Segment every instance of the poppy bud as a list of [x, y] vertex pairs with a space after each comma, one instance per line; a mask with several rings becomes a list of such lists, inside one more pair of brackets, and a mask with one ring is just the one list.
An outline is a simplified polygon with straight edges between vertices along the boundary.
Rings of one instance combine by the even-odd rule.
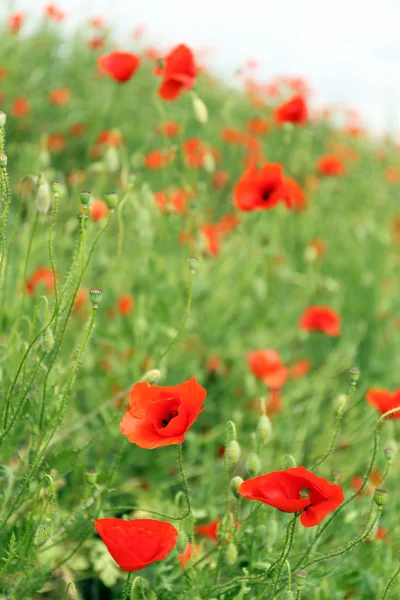
[[157, 384], [159, 380], [161, 375], [160, 370], [156, 369], [152, 369], [144, 373], [144, 374], [140, 380], [142, 382], [147, 382], [151, 384], [152, 385]]
[[228, 564], [232, 565], [236, 562], [238, 555], [238, 553], [236, 545], [232, 542], [228, 544], [226, 551], [226, 559]]
[[257, 435], [260, 442], [265, 445], [270, 440], [272, 431], [270, 419], [266, 415], [262, 415], [258, 421], [257, 430]]
[[102, 296], [102, 290], [98, 288], [93, 288], [89, 290], [89, 295], [91, 303], [92, 301], [93, 308], [98, 308], [98, 306], [101, 300]]
[[334, 468], [331, 471], [331, 479], [334, 484], [338, 483], [339, 479], [340, 479], [341, 473], [338, 469]]
[[97, 482], [97, 473], [94, 471], [87, 471], [86, 474], [86, 480], [87, 482], [90, 486], [94, 486]]
[[114, 173], [119, 170], [120, 164], [118, 153], [114, 146], [109, 146], [106, 150], [104, 157], [104, 164], [106, 168], [110, 173]]
[[240, 496], [237, 492], [240, 486], [243, 482], [243, 478], [239, 476], [236, 476], [232, 478], [231, 483], [231, 489], [235, 497], [240, 498]]
[[301, 569], [297, 571], [296, 570], [295, 577], [296, 575], [296, 580], [298, 587], [299, 587], [303, 586], [308, 575], [308, 574], [305, 570]]
[[118, 198], [116, 193], [114, 192], [109, 192], [105, 194], [105, 201], [107, 205], [108, 208], [112, 210], [117, 206]]
[[47, 518], [40, 524], [35, 534], [34, 542], [36, 546], [41, 546], [45, 544], [51, 537], [53, 533], [53, 528], [52, 523], [50, 518]]
[[377, 488], [374, 493], [374, 500], [377, 506], [383, 506], [387, 501], [387, 497], [388, 495], [386, 490], [379, 488]]
[[36, 197], [36, 206], [38, 210], [41, 214], [46, 214], [49, 210], [51, 203], [50, 190], [48, 182], [42, 180], [37, 190]]
[[192, 101], [194, 113], [196, 118], [199, 123], [203, 124], [207, 123], [208, 119], [208, 111], [206, 106], [204, 102], [197, 95], [193, 95], [192, 97]]
[[257, 476], [261, 471], [262, 466], [260, 457], [256, 453], [252, 452], [249, 456], [246, 466], [247, 472], [252, 476]]
[[7, 155], [3, 153], [0, 153], [0, 167], [3, 168], [7, 167]]
[[60, 181], [58, 180], [53, 180], [51, 183], [51, 188], [54, 194], [59, 194], [61, 191], [62, 185]]
[[187, 259], [189, 266], [189, 270], [192, 275], [196, 274], [197, 272], [198, 262], [198, 258], [196, 257], [190, 257]]
[[392, 460], [394, 453], [394, 449], [390, 447], [386, 447], [384, 450], [385, 457], [388, 462], [389, 462]]
[[215, 160], [213, 156], [210, 152], [207, 152], [204, 156], [203, 163], [204, 169], [209, 173], [213, 173], [215, 170], [216, 165]]
[[349, 370], [350, 376], [353, 382], [357, 382], [360, 376], [360, 372], [359, 368], [355, 367]]
[[270, 520], [267, 526], [266, 540], [267, 548], [270, 549], [272, 548], [277, 538], [278, 528], [278, 524], [276, 520]]
[[49, 328], [47, 328], [43, 335], [43, 347], [46, 352], [49, 352], [53, 349], [54, 345], [54, 336], [52, 330]]
[[91, 193], [90, 191], [83, 190], [80, 194], [80, 201], [83, 205], [87, 206], [90, 204], [91, 200]]
[[241, 449], [239, 443], [235, 440], [231, 440], [226, 447], [225, 452], [225, 457], [227, 468], [231, 469], [236, 466], [240, 458], [241, 453]]
[[177, 541], [177, 543], [176, 547], [179, 554], [181, 554], [185, 551], [188, 541], [188, 540], [187, 536], [185, 532], [181, 531], [178, 536]]
[[6, 121], [6, 113], [5, 113], [2, 111], [0, 111], [0, 128], [4, 128]]
[[345, 394], [339, 394], [336, 399], [336, 406], [338, 411], [342, 410], [346, 404], [348, 399], [347, 395]]

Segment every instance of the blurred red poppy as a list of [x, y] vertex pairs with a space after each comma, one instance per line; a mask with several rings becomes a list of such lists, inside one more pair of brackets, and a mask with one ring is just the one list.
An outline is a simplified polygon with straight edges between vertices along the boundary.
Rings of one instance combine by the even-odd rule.
[[140, 64], [140, 58], [131, 52], [114, 51], [108, 54], [100, 56], [98, 59], [98, 66], [102, 71], [117, 82], [122, 83], [129, 81], [137, 70]]
[[343, 490], [340, 486], [333, 484], [302, 467], [297, 467], [275, 472], [244, 481], [238, 489], [238, 493], [246, 498], [262, 502], [274, 507], [283, 512], [292, 513], [301, 512], [300, 521], [305, 527], [312, 527], [318, 525], [327, 515], [335, 510], [344, 500]]
[[156, 72], [164, 77], [158, 92], [161, 98], [168, 101], [176, 99], [183, 90], [188, 90], [192, 88], [196, 81], [197, 69], [191, 49], [183, 44], [176, 47], [166, 56], [163, 67]]
[[54, 289], [54, 280], [53, 273], [51, 269], [46, 267], [38, 267], [28, 280], [27, 279], [26, 285], [26, 289], [28, 294], [32, 295], [40, 284], [44, 284], [47, 292], [52, 292]]
[[168, 137], [174, 137], [179, 134], [180, 130], [180, 125], [173, 121], [165, 121], [165, 122], [158, 126], [156, 130], [159, 135], [162, 135]]
[[109, 209], [107, 205], [104, 201], [100, 200], [94, 200], [90, 206], [90, 216], [92, 220], [96, 222], [108, 215], [109, 211]]
[[141, 519], [125, 520], [116, 518], [97, 519], [94, 523], [97, 532], [105, 544], [108, 550], [121, 569], [125, 571], [139, 571], [151, 563], [165, 559], [175, 546], [179, 532], [169, 523], [152, 519]]
[[120, 314], [125, 316], [131, 313], [133, 309], [134, 305], [134, 299], [129, 295], [124, 295], [119, 299], [118, 304], [118, 310]]
[[287, 193], [284, 186], [285, 183], [282, 165], [277, 163], [267, 163], [259, 170], [253, 166], [248, 168], [243, 174], [237, 183], [234, 189], [234, 203], [237, 208], [242, 211], [265, 210], [270, 209], [277, 205], [279, 202], [284, 201], [287, 207], [290, 207], [290, 202], [287, 198]]
[[30, 114], [31, 110], [30, 104], [26, 98], [20, 97], [22, 98], [16, 98], [13, 103], [11, 109], [11, 115], [16, 118], [19, 118], [24, 117]]
[[287, 380], [288, 374], [286, 367], [282, 363], [278, 352], [273, 349], [269, 349], [265, 350], [258, 350], [247, 353], [247, 362], [252, 373], [258, 378], [262, 380], [264, 384], [273, 389], [281, 388]]
[[392, 414], [387, 417], [389, 419], [400, 419], [400, 387], [397, 391], [392, 392], [388, 390], [380, 388], [373, 388], [368, 391], [366, 395], [366, 399], [368, 403], [379, 411], [379, 413], [383, 414], [399, 406], [399, 411]]
[[312, 306], [305, 310], [300, 319], [299, 325], [301, 330], [310, 331], [320, 331], [329, 336], [335, 337], [340, 335], [341, 331], [341, 319], [338, 313], [329, 307], [323, 306]]
[[62, 105], [68, 102], [71, 96], [71, 91], [67, 88], [58, 88], [60, 89], [56, 89], [49, 92], [49, 99], [52, 104], [57, 105]]
[[345, 168], [343, 162], [338, 157], [331, 155], [324, 155], [319, 158], [317, 164], [317, 168], [320, 174], [327, 176], [340, 176], [345, 174]]
[[296, 95], [277, 107], [274, 112], [274, 116], [276, 124], [280, 125], [287, 122], [300, 125], [305, 123], [308, 118], [308, 111], [306, 103], [304, 99], [301, 95]]
[[219, 519], [215, 519], [215, 520], [209, 523], [201, 525], [197, 525], [195, 528], [195, 532], [199, 535], [201, 535], [213, 540], [218, 541], [218, 533]]
[[184, 440], [186, 432], [196, 420], [200, 413], [204, 410], [202, 406], [206, 397], [206, 391], [193, 377], [187, 381], [175, 386], [162, 387], [143, 382], [138, 383], [133, 386], [130, 393], [129, 408], [121, 422], [121, 433], [127, 436], [129, 441], [136, 444], [140, 447], [149, 449], [176, 444], [181, 444]]
[[22, 27], [26, 17], [24, 13], [20, 12], [15, 12], [10, 14], [8, 18], [9, 28], [11, 33], [16, 34], [19, 32]]
[[60, 22], [64, 20], [66, 15], [65, 14], [65, 13], [53, 4], [50, 4], [45, 7], [44, 12], [45, 16], [46, 16], [51, 20], [58, 22]]

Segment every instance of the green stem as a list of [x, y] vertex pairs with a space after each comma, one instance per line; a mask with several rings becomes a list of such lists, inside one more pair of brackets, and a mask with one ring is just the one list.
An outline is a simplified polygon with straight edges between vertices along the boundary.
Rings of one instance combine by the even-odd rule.
[[279, 560], [279, 564], [274, 580], [272, 584], [272, 588], [268, 596], [269, 600], [273, 600], [280, 581], [283, 569], [291, 550], [294, 538], [297, 520], [299, 513], [295, 513], [294, 517], [291, 520], [288, 525], [284, 544], [280, 559]]
[[180, 326], [176, 334], [170, 341], [161, 353], [159, 357], [159, 362], [163, 359], [168, 352], [172, 346], [177, 340], [183, 331], [186, 325], [189, 315], [191, 307], [192, 299], [193, 285], [194, 277], [194, 273], [191, 272], [190, 275], [188, 297], [184, 317]]
[[195, 584], [193, 563], [194, 543], [194, 531], [193, 514], [191, 502], [189, 489], [187, 479], [184, 470], [183, 461], [182, 444], [178, 444], [178, 463], [181, 476], [184, 488], [185, 497], [187, 505], [188, 517], [190, 520], [190, 538], [192, 550], [190, 560], [190, 582], [191, 594], [192, 600], [194, 600], [195, 596]]
[[127, 600], [130, 598], [131, 586], [131, 582], [133, 573], [132, 572], [128, 572], [128, 574], [124, 587], [122, 596], [122, 600]]
[[389, 581], [387, 585], [381, 598], [381, 600], [385, 600], [387, 598], [390, 591], [394, 584], [394, 583], [400, 572], [400, 566], [399, 566]]
[[1, 246], [0, 269], [0, 278], [2, 274], [3, 265], [6, 249], [6, 222], [11, 199], [10, 188], [6, 167], [1, 167], [1, 173], [2, 183], [4, 190], [5, 194], [5, 198], [1, 222]]
[[51, 265], [53, 276], [55, 299], [55, 310], [57, 313], [59, 301], [59, 294], [58, 287], [57, 276], [54, 258], [53, 251], [53, 236], [55, 224], [57, 216], [59, 200], [59, 194], [56, 192], [54, 192], [53, 197], [53, 208], [51, 221], [49, 230], [48, 243], [48, 247], [49, 257]]

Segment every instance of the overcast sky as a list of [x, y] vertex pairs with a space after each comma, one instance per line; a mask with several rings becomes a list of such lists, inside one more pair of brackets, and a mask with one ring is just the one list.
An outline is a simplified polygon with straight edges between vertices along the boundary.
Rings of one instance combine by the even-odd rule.
[[[217, 69], [229, 75], [248, 58], [254, 58], [261, 64], [260, 75], [267, 80], [276, 74], [302, 75], [307, 78], [315, 92], [315, 100], [319, 103], [339, 103], [359, 109], [369, 124], [375, 128], [400, 131], [400, 0], [274, 0], [60, 0], [54, 3], [66, 11], [71, 25], [89, 16], [101, 16], [112, 22], [121, 34], [121, 47], [135, 26], [145, 23], [151, 40], [163, 48], [182, 41], [195, 47], [213, 47], [216, 53], [210, 60]], [[46, 3], [35, 0], [0, 0], [0, 6], [10, 5], [36, 15]]]

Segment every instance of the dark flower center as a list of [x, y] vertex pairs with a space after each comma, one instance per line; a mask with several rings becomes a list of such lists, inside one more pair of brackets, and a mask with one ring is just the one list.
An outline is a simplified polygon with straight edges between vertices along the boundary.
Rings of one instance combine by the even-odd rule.
[[170, 421], [177, 416], [178, 416], [178, 412], [176, 409], [172, 409], [168, 414], [162, 421], [161, 424], [162, 428], [163, 428], [167, 427]]

